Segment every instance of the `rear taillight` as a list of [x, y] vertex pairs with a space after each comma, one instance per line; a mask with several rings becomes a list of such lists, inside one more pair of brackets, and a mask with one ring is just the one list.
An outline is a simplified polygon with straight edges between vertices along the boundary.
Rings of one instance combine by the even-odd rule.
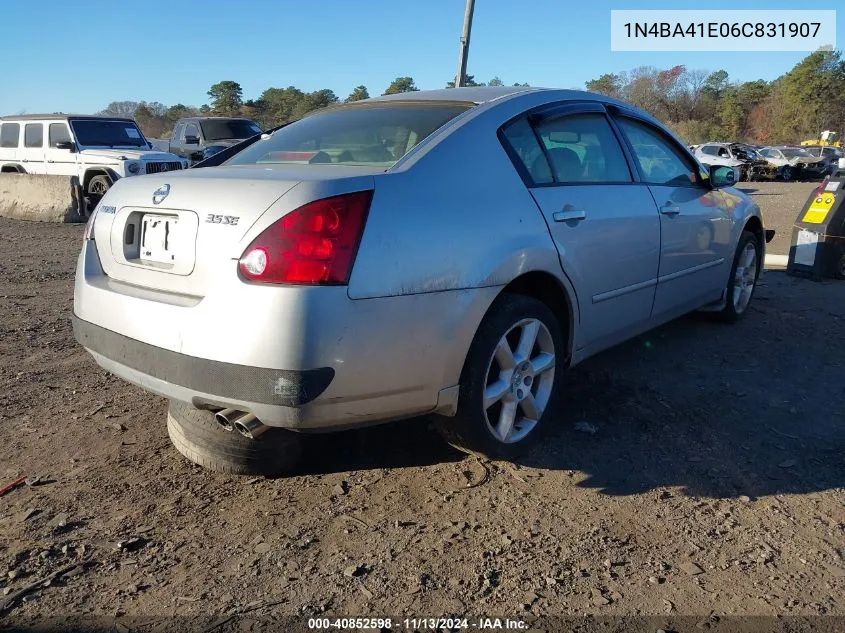
[[93, 239], [93, 228], [98, 209], [100, 207], [95, 207], [94, 211], [90, 215], [85, 227], [83, 237], [83, 242]]
[[331, 197], [309, 203], [291, 212], [264, 230], [245, 250], [239, 261], [239, 271], [246, 280], [259, 283], [315, 285], [340, 285], [348, 283], [349, 277], [363, 230], [373, 194], [371, 190]]

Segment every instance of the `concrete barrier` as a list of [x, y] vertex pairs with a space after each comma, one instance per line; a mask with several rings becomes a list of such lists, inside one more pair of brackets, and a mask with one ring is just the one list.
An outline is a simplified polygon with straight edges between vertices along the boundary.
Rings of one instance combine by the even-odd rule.
[[0, 216], [9, 218], [38, 221], [71, 223], [76, 222], [84, 222], [87, 218], [86, 202], [77, 176], [64, 176], [0, 173]]

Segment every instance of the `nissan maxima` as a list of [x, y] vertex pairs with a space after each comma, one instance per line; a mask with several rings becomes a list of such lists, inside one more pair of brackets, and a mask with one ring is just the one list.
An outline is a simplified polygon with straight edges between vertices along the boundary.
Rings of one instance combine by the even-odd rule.
[[322, 109], [260, 138], [215, 167], [121, 179], [103, 197], [87, 225], [76, 272], [73, 324], [76, 338], [103, 368], [169, 401], [168, 430], [175, 447], [189, 459], [213, 469], [239, 473], [277, 473], [295, 467], [301, 433], [335, 430], [431, 414], [444, 438], [462, 450], [509, 459], [563, 421], [559, 404], [570, 368], [598, 352], [691, 311], [706, 310], [723, 321], [734, 322], [748, 313], [769, 238], [757, 204], [733, 186], [733, 169], [701, 166], [683, 143], [656, 119], [618, 100], [584, 91], [520, 88], [463, 88], [386, 96]]

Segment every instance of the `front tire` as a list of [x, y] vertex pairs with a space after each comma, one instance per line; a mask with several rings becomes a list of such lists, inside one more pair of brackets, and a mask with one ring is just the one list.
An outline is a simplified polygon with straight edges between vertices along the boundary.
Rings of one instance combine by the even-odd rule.
[[557, 413], [559, 397], [559, 385], [564, 368], [565, 340], [560, 323], [548, 306], [534, 298], [518, 295], [503, 294], [495, 300], [482, 322], [470, 347], [461, 376], [458, 409], [455, 418], [437, 418], [435, 427], [449, 443], [460, 450], [492, 458], [512, 458], [525, 451], [535, 442]]
[[753, 297], [762, 264], [760, 243], [756, 235], [749, 231], [743, 231], [738, 243], [726, 291], [726, 306], [716, 314], [720, 320], [727, 322], [735, 322], [740, 320], [746, 313]]
[[190, 461], [213, 471], [239, 475], [263, 475], [272, 476], [292, 472], [298, 465], [302, 450], [300, 437], [295, 433], [282, 429], [271, 429], [256, 439], [249, 439], [234, 431], [226, 431], [217, 424], [212, 411], [200, 410], [183, 403], [171, 400], [167, 418], [168, 434], [175, 448]]
[[105, 175], [99, 175], [92, 177], [87, 186], [87, 193], [89, 196], [98, 200], [104, 195], [113, 184], [111, 179]]
[[782, 178], [783, 182], [790, 182], [793, 178], [793, 172], [792, 167], [787, 165], [783, 167], [782, 172]]

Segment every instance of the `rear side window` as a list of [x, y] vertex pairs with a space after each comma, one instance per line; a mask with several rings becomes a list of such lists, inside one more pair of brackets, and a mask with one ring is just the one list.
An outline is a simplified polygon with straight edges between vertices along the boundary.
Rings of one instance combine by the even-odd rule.
[[234, 156], [225, 163], [229, 165], [298, 163], [303, 164], [336, 164], [390, 167], [420, 142], [446, 123], [469, 108], [472, 104], [405, 103], [360, 106], [344, 106], [313, 114], [280, 129], [267, 138], [258, 141]]
[[20, 126], [18, 123], [3, 123], [0, 127], [0, 147], [7, 148], [16, 148], [19, 146]]
[[28, 148], [39, 148], [43, 147], [43, 142], [44, 132], [42, 123], [25, 124], [25, 146]]
[[698, 182], [698, 178], [690, 160], [667, 138], [654, 128], [638, 121], [622, 117], [618, 121], [631, 145], [644, 182], [651, 184], [662, 184], [680, 186], [695, 186]]
[[632, 177], [623, 152], [611, 128], [604, 115], [599, 113], [585, 113], [561, 117], [542, 122], [536, 128], [537, 134], [544, 146], [556, 181], [562, 183], [623, 183], [632, 182]]
[[534, 184], [546, 184], [554, 182], [552, 173], [545, 155], [530, 124], [523, 117], [507, 125], [502, 132], [515, 157], [521, 162]]
[[71, 140], [68, 128], [65, 123], [51, 123], [49, 126], [49, 143], [50, 147], [55, 147], [60, 142], [66, 142]]

